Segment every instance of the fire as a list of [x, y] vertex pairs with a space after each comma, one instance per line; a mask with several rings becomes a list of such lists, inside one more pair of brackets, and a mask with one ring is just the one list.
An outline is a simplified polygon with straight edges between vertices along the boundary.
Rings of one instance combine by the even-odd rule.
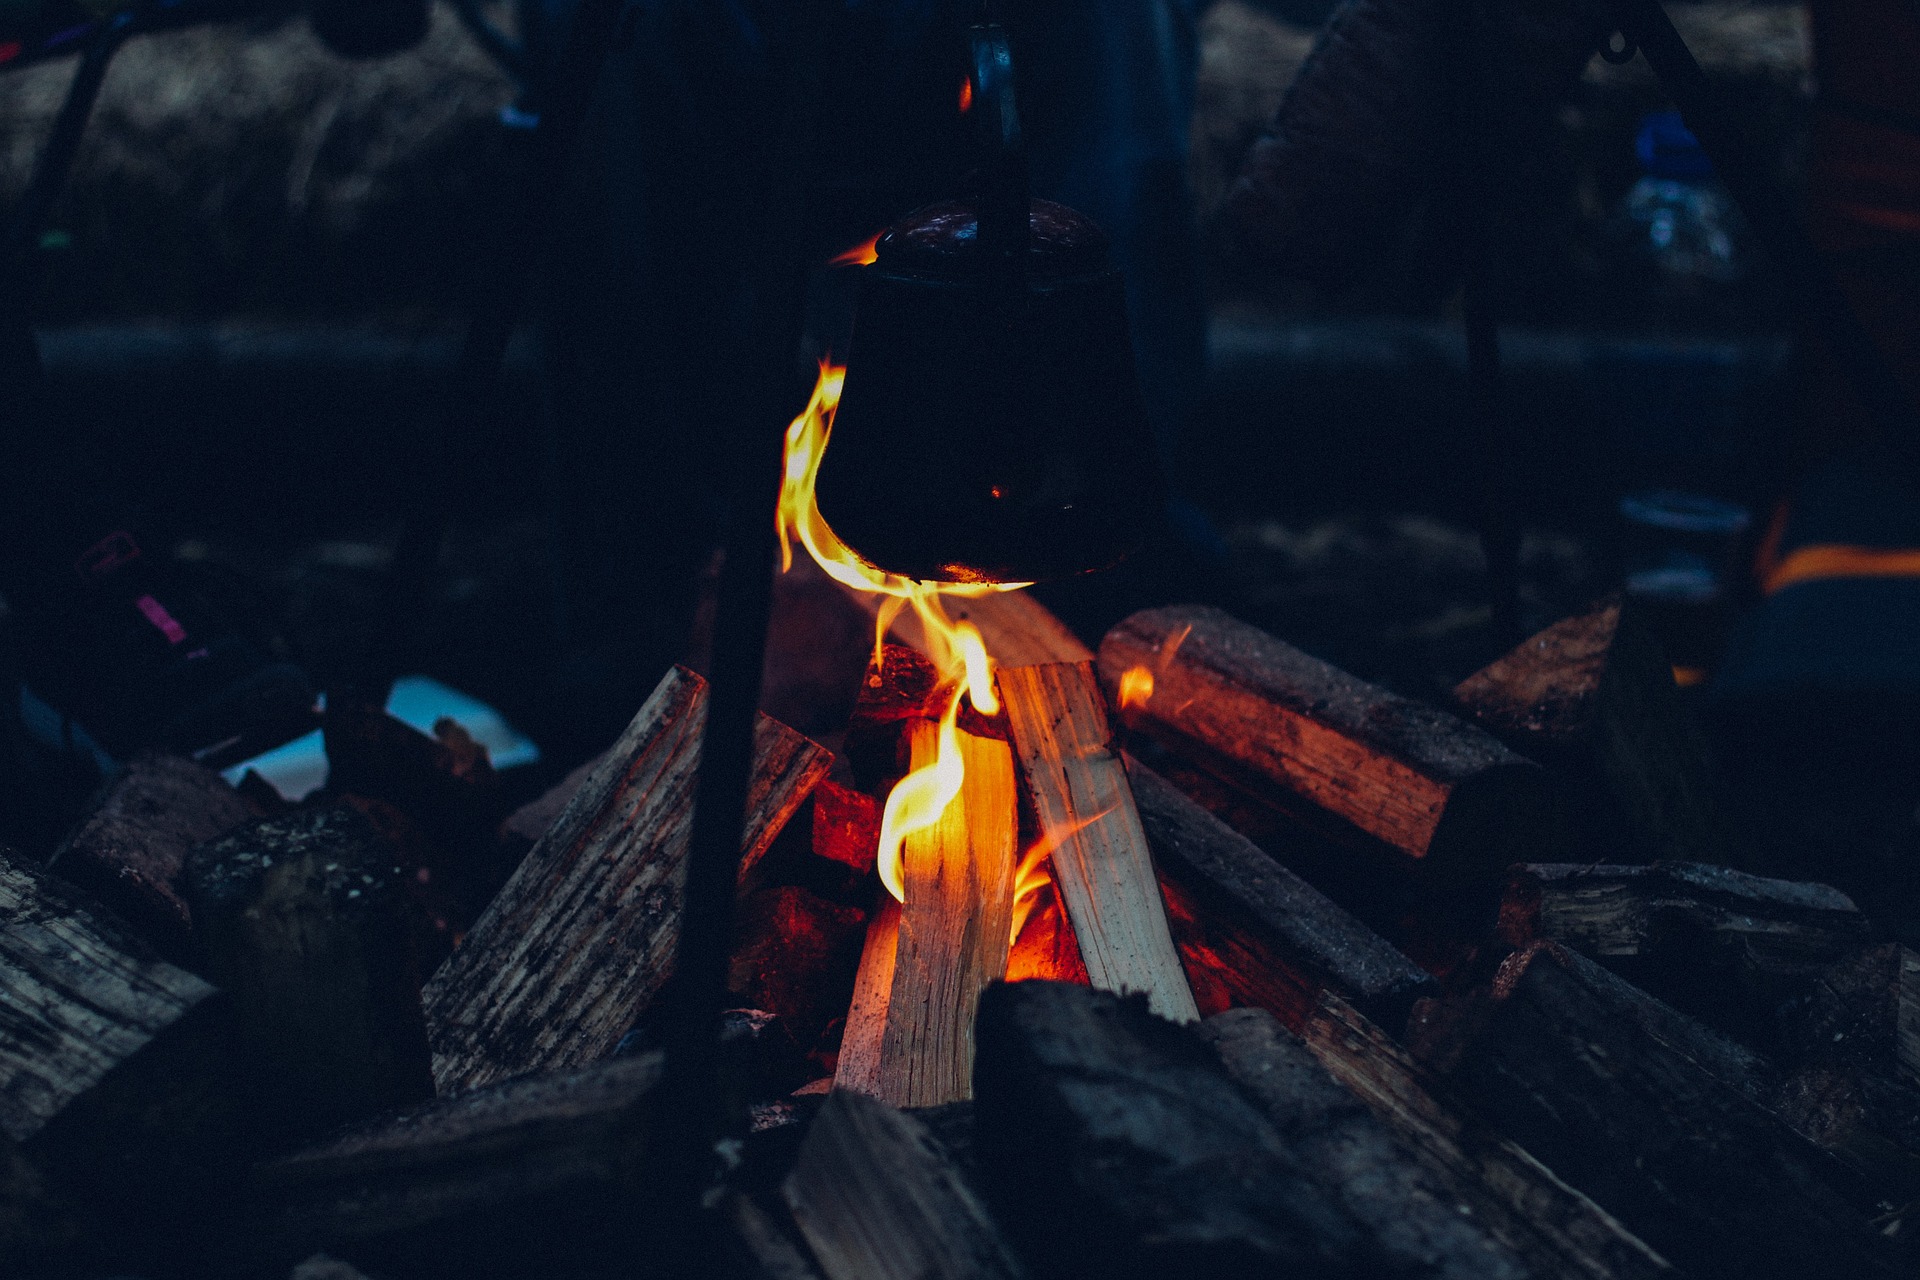
[[829, 266], [865, 266], [877, 261], [877, 243], [882, 233], [877, 233], [868, 239], [847, 249], [829, 260]]
[[[1143, 665], [1135, 665], [1122, 674], [1117, 693], [1117, 700], [1120, 709], [1143, 705], [1152, 698], [1156, 684], [1156, 671]], [[1156, 665], [1159, 673], [1163, 674], [1192, 630], [1190, 623], [1169, 640], [1160, 654]]]
[[970, 78], [963, 78], [961, 84], [959, 92], [959, 111], [963, 116], [970, 111], [973, 101], [973, 87]]
[[785, 469], [777, 516], [783, 570], [791, 568], [795, 540], [830, 577], [854, 590], [884, 596], [876, 621], [876, 659], [888, 627], [904, 608], [912, 608], [923, 626], [930, 661], [955, 688], [940, 722], [936, 761], [908, 774], [893, 788], [884, 807], [877, 865], [882, 881], [895, 897], [904, 900], [900, 845], [906, 836], [933, 826], [963, 788], [964, 768], [959, 752], [957, 721], [963, 696], [985, 717], [998, 714], [999, 705], [993, 682], [993, 664], [979, 630], [968, 621], [953, 622], [943, 607], [942, 596], [975, 597], [999, 591], [1017, 590], [1029, 584], [949, 583], [921, 582], [881, 571], [861, 561], [824, 521], [815, 499], [815, 484], [844, 384], [845, 368], [823, 361], [812, 398], [786, 432]]
[[1051, 856], [1066, 841], [1113, 812], [1110, 808], [1061, 828], [1045, 832], [1022, 856], [1016, 868], [1010, 943], [1018, 940], [1038, 901], [1041, 891], [1053, 883]]
[[1133, 706], [1145, 704], [1152, 696], [1155, 684], [1154, 674], [1144, 666], [1136, 665], [1122, 674], [1118, 690], [1118, 704], [1123, 709]]

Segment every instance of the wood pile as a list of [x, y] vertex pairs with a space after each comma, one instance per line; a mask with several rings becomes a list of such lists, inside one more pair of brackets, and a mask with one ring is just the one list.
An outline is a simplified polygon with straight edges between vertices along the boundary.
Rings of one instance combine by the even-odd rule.
[[[343, 703], [328, 726], [334, 778], [316, 798], [266, 814], [188, 762], [144, 757], [112, 782], [53, 858], [0, 855], [0, 1274], [394, 1277], [733, 1273], [787, 1279], [1274, 1275], [1572, 1280], [1906, 1275], [1920, 1258], [1920, 961], [1831, 886], [1758, 878], [1700, 854], [1727, 847], [1709, 810], [1649, 782], [1693, 751], [1682, 708], [1612, 605], [1559, 625], [1464, 684], [1451, 710], [1376, 689], [1210, 609], [1155, 609], [1123, 621], [1092, 654], [1024, 594], [965, 603], [998, 661], [999, 711], [952, 723], [968, 779], [936, 823], [905, 838], [897, 899], [876, 860], [890, 788], [933, 756], [950, 694], [902, 622], [851, 687], [818, 691], [847, 718], [821, 742], [760, 718], [715, 1088], [738, 1123], [701, 1216], [663, 1213], [662, 1055], [706, 688], [692, 671], [670, 670], [615, 745], [512, 815], [511, 786], [454, 734], [401, 734], [375, 709]], [[826, 724], [788, 681], [778, 687], [797, 720]]]

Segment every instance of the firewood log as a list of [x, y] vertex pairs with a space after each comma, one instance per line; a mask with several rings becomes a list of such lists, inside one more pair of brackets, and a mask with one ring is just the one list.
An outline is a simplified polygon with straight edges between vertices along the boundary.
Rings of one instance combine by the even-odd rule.
[[198, 966], [233, 998], [243, 1044], [259, 1071], [256, 1085], [262, 1106], [294, 1137], [306, 1137], [390, 1108], [433, 1095], [405, 885], [393, 851], [361, 812], [343, 804], [259, 820], [190, 853], [184, 879], [196, 925], [194, 939]]
[[1038, 666], [1001, 667], [997, 677], [1021, 771], [1044, 837], [1052, 846], [1053, 879], [1070, 918], [1091, 984], [1105, 990], [1145, 992], [1155, 1012], [1178, 1021], [1196, 1021], [1199, 1013], [1175, 948], [1147, 842], [1122, 762], [1115, 750], [1101, 695], [1089, 663], [1052, 663]]
[[1564, 773], [1578, 818], [1572, 825], [1592, 856], [1620, 860], [1676, 859], [1720, 862], [1724, 843], [1714, 816], [1704, 738], [1679, 696], [1668, 660], [1643, 623], [1616, 597], [1587, 612], [1555, 623], [1454, 688], [1455, 700], [1468, 717], [1522, 753]]
[[[1011, 752], [1005, 743], [961, 731], [957, 737], [966, 769], [962, 790], [932, 827], [907, 836], [902, 850], [904, 898], [880, 933], [870, 931], [836, 1074], [842, 1085], [904, 1107], [938, 1105], [971, 1097], [974, 1014], [981, 989], [1004, 974], [1010, 945], [1017, 810]], [[931, 763], [937, 755], [937, 727], [917, 720], [909, 732], [915, 769]], [[878, 999], [881, 970], [891, 973], [884, 1002]], [[885, 930], [894, 934], [890, 953], [876, 949], [886, 945]], [[877, 1052], [877, 1062], [862, 1058]]]
[[177, 1233], [181, 1224], [231, 1194], [230, 1169], [254, 1150], [231, 1041], [230, 1001], [201, 978], [166, 961], [74, 889], [0, 848], [0, 1273], [27, 1276], [50, 1264], [49, 1248], [74, 1248], [61, 1265], [119, 1255], [145, 1241]]
[[1651, 1280], [1676, 1274], [1670, 1264], [1593, 1201], [1566, 1183], [1524, 1150], [1446, 1097], [1444, 1088], [1401, 1046], [1335, 994], [1323, 993], [1303, 1029], [1305, 1044], [1324, 1067], [1374, 1113], [1422, 1163], [1449, 1205], [1456, 1205], [1523, 1260], [1534, 1276], [1590, 1280]]
[[1706, 1027], [1683, 1033], [1671, 1025], [1679, 1016], [1579, 954], [1552, 943], [1538, 943], [1508, 958], [1491, 986], [1459, 1000], [1416, 1010], [1412, 1048], [1425, 1063], [1507, 1134], [1680, 1267], [1700, 1276], [1855, 1278], [1898, 1274], [1890, 1242], [1867, 1224], [1871, 1198], [1845, 1168], [1721, 1075], [1728, 1062], [1702, 1063], [1715, 1055]]
[[996, 1202], [1018, 1207], [1003, 1221], [1037, 1269], [1077, 1275], [1154, 1276], [1262, 1275], [1375, 1276], [1388, 1273], [1358, 1222], [1305, 1166], [1262, 1112], [1235, 1086], [1195, 1030], [1153, 1016], [1145, 999], [1060, 983], [1038, 981], [991, 986], [982, 1000], [977, 1039], [975, 1126], [979, 1163]]
[[921, 1122], [863, 1094], [836, 1089], [813, 1121], [783, 1190], [794, 1217], [828, 1280], [1007, 1280], [1025, 1274], [1000, 1236], [997, 1226], [954, 1167], [943, 1147]]
[[[613, 749], [501, 890], [460, 947], [435, 973], [423, 993], [437, 1085], [443, 1094], [526, 1072], [588, 1063], [608, 1053], [669, 977], [676, 946], [698, 752], [706, 711], [706, 681], [677, 667], [666, 675]], [[763, 715], [756, 729], [756, 755], [742, 855], [745, 875], [831, 764], [828, 752]]]
[[1143, 610], [1116, 626], [1100, 645], [1099, 674], [1126, 725], [1262, 800], [1294, 811], [1308, 805], [1422, 863], [1435, 879], [1478, 886], [1495, 870], [1561, 847], [1566, 837], [1547, 773], [1483, 731], [1451, 715], [1371, 685], [1209, 607]]
[[612, 1060], [572, 1071], [516, 1079], [375, 1120], [265, 1166], [259, 1176], [249, 1235], [235, 1244], [243, 1256], [296, 1258], [322, 1248], [381, 1275], [419, 1272], [500, 1275], [560, 1274], [586, 1262], [631, 1261], [644, 1240], [649, 1196], [642, 1167], [661, 1059], [656, 1053]]
[[863, 792], [828, 780], [819, 784], [813, 794], [811, 844], [813, 855], [841, 864], [861, 875], [871, 870], [875, 863], [884, 809], [880, 801]]
[[1235, 1009], [1208, 1019], [1200, 1027], [1231, 1075], [1259, 1105], [1293, 1153], [1334, 1191], [1343, 1207], [1375, 1237], [1389, 1269], [1458, 1280], [1517, 1280], [1530, 1274], [1522, 1259], [1471, 1217], [1461, 1214], [1444, 1183], [1432, 1178], [1369, 1109], [1335, 1080], [1300, 1041], [1264, 1009]]
[[183, 757], [143, 752], [107, 782], [88, 817], [62, 843], [49, 865], [58, 874], [90, 891], [145, 939], [175, 959], [184, 959], [191, 925], [190, 911], [177, 885], [189, 851], [195, 846], [224, 834], [256, 816], [246, 800], [217, 773]]
[[1867, 940], [1871, 924], [1848, 897], [1829, 886], [1757, 877], [1719, 866], [1665, 862], [1650, 866], [1530, 864], [1512, 868], [1499, 915], [1501, 936], [1515, 947], [1546, 938], [1596, 957], [1644, 957], [1703, 938], [1775, 969], [1824, 967]]
[[1211, 975], [1236, 1004], [1264, 1007], [1296, 1031], [1323, 990], [1337, 991], [1384, 1025], [1401, 1026], [1415, 999], [1437, 992], [1436, 982], [1376, 934], [1137, 760], [1127, 757], [1126, 768], [1142, 826], [1153, 853], [1174, 934], [1188, 972]]
[[720, 1208], [735, 1274], [754, 1280], [822, 1280], [820, 1273], [789, 1231], [798, 1229], [786, 1227], [757, 1199], [743, 1191], [731, 1190], [725, 1194]]
[[1779, 1048], [1777, 1010], [1809, 995], [1820, 971], [1867, 940], [1870, 923], [1846, 896], [1826, 886], [1767, 879], [1704, 864], [1666, 863], [1649, 866], [1534, 864], [1511, 868], [1500, 910], [1499, 934], [1514, 947], [1547, 938], [1589, 955], [1656, 996], [1741, 1041], [1771, 1053]]

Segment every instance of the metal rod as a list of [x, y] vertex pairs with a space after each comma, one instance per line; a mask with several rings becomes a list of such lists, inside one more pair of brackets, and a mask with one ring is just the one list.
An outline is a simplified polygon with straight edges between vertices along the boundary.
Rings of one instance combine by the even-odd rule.
[[1611, 12], [1622, 33], [1639, 49], [1712, 163], [1716, 175], [1736, 201], [1756, 237], [1785, 280], [1802, 329], [1816, 338], [1835, 360], [1852, 390], [1882, 427], [1888, 443], [1906, 465], [1910, 479], [1920, 480], [1920, 412], [1875, 340], [1860, 321], [1785, 194], [1779, 188], [1745, 132], [1707, 78], [1657, 0], [1610, 0]]
[[692, 1208], [713, 1174], [713, 1141], [727, 1126], [717, 1079], [717, 1033], [726, 998], [733, 915], [776, 558], [775, 516], [782, 478], [785, 425], [800, 405], [797, 359], [805, 312], [808, 194], [820, 100], [821, 67], [834, 10], [830, 0], [817, 0], [796, 12], [784, 61], [782, 127], [765, 169], [768, 175], [747, 240], [756, 252], [748, 268], [758, 306], [749, 350], [755, 363], [739, 403], [743, 417], [734, 434], [738, 455], [727, 513], [726, 554], [719, 580], [707, 713], [697, 782], [681, 928], [669, 1018], [664, 1029], [666, 1056], [657, 1151], [673, 1214]]

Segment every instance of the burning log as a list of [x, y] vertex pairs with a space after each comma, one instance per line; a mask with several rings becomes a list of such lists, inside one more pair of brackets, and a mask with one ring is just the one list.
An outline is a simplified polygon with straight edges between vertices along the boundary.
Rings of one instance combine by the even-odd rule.
[[1151, 1015], [1146, 1000], [1066, 984], [1027, 982], [994, 986], [983, 995], [978, 1033], [976, 1140], [982, 1167], [1022, 1214], [1011, 1222], [1027, 1255], [1057, 1267], [1061, 1274], [1361, 1276], [1383, 1273], [1357, 1222], [1292, 1152], [1270, 1122], [1225, 1075], [1218, 1059], [1192, 1030]]
[[[961, 790], [933, 826], [906, 836], [902, 858], [905, 895], [888, 925], [871, 928], [836, 1075], [844, 1087], [859, 1087], [888, 1102], [906, 1106], [929, 1106], [969, 1098], [972, 1092], [974, 1014], [982, 988], [1004, 975], [1010, 945], [1017, 810], [1011, 752], [1005, 743], [959, 731], [957, 737], [965, 775]], [[909, 731], [914, 769], [931, 764], [937, 756], [938, 727], [920, 720]], [[884, 1004], [876, 1000], [883, 968], [892, 972]], [[895, 934], [889, 955], [885, 932]], [[878, 1048], [877, 1062], [862, 1059]]]
[[1579, 815], [1575, 827], [1595, 854], [1613, 859], [1720, 861], [1722, 843], [1713, 813], [1704, 738], [1681, 702], [1665, 654], [1634, 615], [1615, 597], [1589, 612], [1557, 622], [1454, 688], [1456, 702], [1470, 718], [1522, 753], [1566, 774]]
[[[953, 595], [942, 598], [946, 613], [955, 622], [968, 621], [977, 628], [995, 661], [1006, 666], [1027, 666], [1054, 663], [1091, 662], [1093, 655], [1071, 630], [1027, 591], [995, 592], [970, 597]], [[931, 646], [921, 621], [911, 609], [895, 615], [888, 631], [898, 642], [925, 653]], [[873, 594], [842, 588], [870, 614], [877, 614], [881, 599]]]
[[107, 783], [90, 815], [65, 839], [49, 865], [54, 871], [91, 892], [157, 948], [177, 959], [185, 955], [191, 924], [190, 913], [178, 883], [189, 849], [228, 832], [256, 815], [240, 794], [215, 772], [182, 757], [143, 752]]
[[818, 784], [813, 794], [811, 849], [816, 856], [842, 864], [859, 875], [872, 870], [876, 860], [884, 810], [879, 801], [863, 792], [829, 780]]
[[1104, 990], [1145, 992], [1154, 1011], [1177, 1021], [1197, 1021], [1198, 1011], [1172, 938], [1147, 842], [1123, 764], [1111, 747], [1111, 733], [1100, 693], [1089, 663], [1049, 663], [1041, 666], [1002, 667], [997, 675], [1024, 778], [1052, 857], [1054, 881], [1067, 910], [1091, 984]]
[[265, 1109], [294, 1136], [305, 1136], [433, 1095], [406, 891], [393, 851], [361, 812], [345, 804], [258, 821], [191, 853], [184, 881], [195, 922], [195, 948], [202, 971], [232, 996], [242, 1040], [260, 1070], [256, 1085]]
[[1715, 865], [1665, 863], [1648, 866], [1532, 864], [1513, 867], [1500, 909], [1500, 936], [1516, 947], [1546, 938], [1596, 957], [1646, 957], [1699, 944], [1735, 952], [1775, 971], [1817, 968], [1836, 959], [1867, 940], [1871, 924], [1847, 896], [1825, 885], [1761, 878]]
[[1534, 1276], [1592, 1280], [1647, 1280], [1675, 1274], [1671, 1265], [1581, 1192], [1565, 1183], [1527, 1152], [1488, 1127], [1469, 1111], [1446, 1102], [1440, 1087], [1408, 1052], [1339, 996], [1324, 992], [1302, 1028], [1306, 1045], [1323, 1067], [1376, 1115], [1423, 1164], [1444, 1204], [1457, 1206], [1524, 1261]]
[[1297, 811], [1302, 799], [1448, 879], [1469, 880], [1562, 845], [1562, 827], [1547, 774], [1481, 730], [1449, 714], [1365, 683], [1213, 608], [1183, 607], [1141, 611], [1114, 627], [1100, 646], [1099, 673], [1127, 725], [1266, 802]]
[[1236, 1009], [1205, 1020], [1200, 1029], [1233, 1077], [1259, 1105], [1293, 1153], [1333, 1188], [1343, 1206], [1378, 1242], [1384, 1269], [1458, 1280], [1518, 1280], [1531, 1274], [1523, 1261], [1476, 1220], [1460, 1212], [1448, 1186], [1411, 1158], [1388, 1128], [1328, 1073], [1303, 1044], [1264, 1009]]
[[849, 993], [866, 917], [859, 909], [835, 903], [798, 886], [780, 885], [750, 893], [739, 902], [735, 932], [737, 940], [729, 961], [728, 991], [746, 1006], [776, 1014], [806, 1046], [812, 1044]]
[[1677, 1029], [1685, 1020], [1592, 962], [1553, 943], [1539, 943], [1508, 958], [1491, 987], [1416, 1016], [1414, 1053], [1507, 1134], [1675, 1263], [1698, 1275], [1860, 1278], [1898, 1273], [1888, 1241], [1868, 1225], [1862, 1190], [1838, 1163], [1794, 1132], [1724, 1074], [1739, 1071], [1737, 1059], [1715, 1050], [1707, 1028]]
[[204, 980], [167, 962], [64, 884], [0, 849], [0, 1138], [0, 1271], [31, 1275], [39, 1251], [83, 1238], [91, 1252], [111, 1255], [132, 1241], [179, 1229], [184, 1199], [222, 1196], [228, 1180], [219, 1172], [250, 1146], [231, 1047], [230, 1003]]
[[878, 1098], [885, 1096], [882, 1069], [883, 1045], [893, 986], [899, 934], [900, 903], [884, 892], [870, 919], [833, 1079], [833, 1087]]
[[[669, 671], [615, 746], [501, 890], [461, 946], [436, 972], [423, 992], [436, 1081], [443, 1094], [531, 1071], [577, 1065], [606, 1055], [669, 977], [675, 950], [699, 743], [706, 710], [705, 681], [682, 667]], [[749, 793], [741, 872], [751, 868], [830, 765], [825, 750], [763, 715], [756, 729], [756, 766]]]
[[553, 1274], [585, 1261], [630, 1260], [644, 1231], [648, 1200], [642, 1168], [661, 1058], [653, 1054], [617, 1059], [573, 1071], [513, 1080], [372, 1122], [268, 1165], [261, 1171], [250, 1250], [295, 1259], [319, 1248], [344, 1255], [380, 1274], [472, 1269], [482, 1274]]
[[1129, 757], [1125, 765], [1142, 826], [1155, 858], [1174, 936], [1190, 976], [1199, 971], [1221, 986], [1234, 1004], [1264, 1007], [1297, 1031], [1323, 990], [1337, 992], [1383, 1023], [1399, 1027], [1416, 999], [1437, 992], [1435, 980], [1357, 920], [1145, 766]]
[[835, 1089], [813, 1122], [782, 1190], [795, 1219], [828, 1280], [1005, 1280], [1024, 1274], [993, 1222], [953, 1165], [945, 1149], [922, 1122], [862, 1094]]

